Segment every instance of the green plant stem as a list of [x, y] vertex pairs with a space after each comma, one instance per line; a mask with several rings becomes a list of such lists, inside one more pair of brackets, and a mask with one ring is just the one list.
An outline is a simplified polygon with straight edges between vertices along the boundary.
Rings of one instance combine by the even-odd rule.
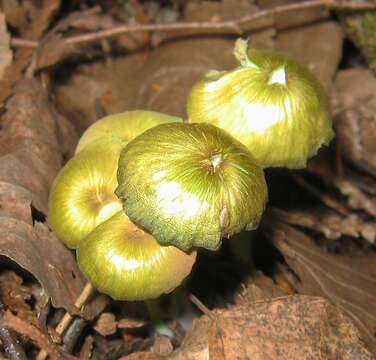
[[153, 299], [151, 300], [145, 300], [144, 302], [149, 314], [151, 322], [156, 325], [163, 322], [163, 318], [164, 318], [162, 310], [159, 304], [159, 300], [157, 299]]

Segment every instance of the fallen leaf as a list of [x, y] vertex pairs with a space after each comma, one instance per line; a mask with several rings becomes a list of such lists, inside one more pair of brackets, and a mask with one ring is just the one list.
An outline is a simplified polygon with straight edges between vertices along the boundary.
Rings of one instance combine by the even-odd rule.
[[[329, 17], [330, 13], [325, 6], [319, 6], [317, 7], [308, 7], [305, 9], [293, 10], [272, 16], [271, 14], [270, 18], [272, 19], [273, 26], [280, 30], [280, 29], [297, 28], [302, 25], [314, 23]], [[290, 3], [294, 3], [294, 0], [261, 0], [257, 2], [262, 9], [267, 8], [273, 8], [277, 6], [281, 6], [286, 5]]]
[[155, 353], [145, 352], [137, 352], [130, 355], [122, 357], [121, 357], [117, 360], [161, 360], [166, 359], [166, 357]]
[[15, 28], [22, 31], [25, 27], [27, 23], [28, 12], [26, 3], [21, 3], [17, 0], [2, 0], [2, 8], [6, 18], [8, 24]]
[[0, 12], [0, 79], [2, 79], [5, 69], [11, 64], [12, 60], [12, 52], [10, 48], [10, 39], [6, 26], [4, 13]]
[[335, 185], [343, 195], [347, 196], [347, 202], [349, 207], [356, 210], [363, 210], [373, 217], [376, 217], [376, 197], [374, 196], [366, 195], [365, 193], [349, 180], [340, 178], [335, 180]]
[[117, 329], [117, 323], [115, 315], [112, 313], [102, 313], [96, 323], [94, 327], [95, 331], [96, 331], [103, 336], [106, 336], [111, 335], [115, 333]]
[[43, 42], [38, 48], [37, 51], [34, 71], [38, 71], [45, 68], [51, 67], [57, 64], [72, 55], [79, 53], [79, 47], [76, 46], [65, 41], [60, 34], [49, 37], [48, 41]]
[[234, 297], [236, 305], [243, 305], [266, 299], [274, 298], [288, 295], [284, 291], [279, 288], [275, 284], [272, 279], [264, 275], [260, 272], [256, 272], [250, 276], [242, 283], [241, 288], [237, 292]]
[[30, 305], [26, 302], [31, 299], [31, 294], [30, 289], [23, 285], [23, 279], [14, 272], [12, 271], [5, 271], [0, 274], [0, 288], [1, 300], [4, 305], [10, 310], [14, 312], [21, 318], [25, 320], [27, 319], [30, 321], [33, 316]]
[[162, 355], [167, 355], [171, 354], [173, 350], [173, 346], [169, 337], [160, 335], [154, 339], [154, 342], [152, 346], [152, 351], [155, 353]]
[[[106, 30], [125, 24], [115, 20], [111, 15], [103, 13], [99, 6], [94, 6], [96, 7], [72, 12], [67, 16], [60, 20], [43, 40], [37, 50], [34, 72], [57, 64], [70, 57], [81, 55], [86, 58], [90, 55], [86, 42], [73, 44], [65, 40], [64, 34], [69, 31], [70, 34], [80, 31], [89, 32], [102, 30]], [[137, 34], [125, 34], [111, 40], [119, 46], [120, 45], [128, 50], [135, 50], [145, 46], [146, 42], [145, 36], [140, 36]], [[101, 44], [107, 43], [109, 40], [104, 39]]]
[[300, 280], [297, 286], [298, 293], [325, 297], [344, 310], [361, 332], [362, 337], [372, 351], [376, 351], [375, 335], [376, 331], [376, 316], [374, 304], [376, 303], [376, 269], [374, 265], [376, 261], [376, 253], [368, 253], [364, 255], [354, 256], [331, 254], [319, 248], [310, 237], [302, 232], [282, 223], [278, 218], [268, 219], [265, 223], [265, 232], [269, 233], [275, 246], [281, 251], [287, 263], [293, 270]]
[[337, 78], [335, 83], [340, 112], [335, 118], [335, 126], [338, 140], [340, 145], [340, 149], [344, 156], [351, 161], [354, 165], [367, 171], [374, 175], [376, 174], [376, 142], [374, 141], [376, 130], [376, 76], [368, 69], [346, 69], [338, 72]]
[[[359, 332], [347, 317], [337, 308], [324, 299], [300, 295], [252, 303], [245, 306], [234, 306], [229, 309], [212, 311], [211, 315], [215, 322], [206, 315], [195, 321], [191, 330], [184, 341], [182, 347], [174, 352], [168, 359], [216, 359], [221, 357], [210, 357], [211, 344], [221, 338], [224, 354], [223, 359], [297, 359], [301, 360], [316, 359], [349, 359], [372, 359], [372, 355], [367, 351], [361, 341]], [[216, 325], [218, 331], [212, 331]]]
[[24, 321], [11, 313], [10, 311], [5, 312], [4, 321], [6, 326], [20, 334], [20, 335], [25, 336], [35, 343], [40, 348], [45, 350], [49, 355], [52, 360], [68, 360], [70, 356], [67, 354], [66, 356], [62, 354], [57, 346], [44, 334], [36, 327], [29, 323]]
[[119, 320], [117, 325], [119, 329], [131, 329], [144, 327], [147, 323], [147, 321], [139, 319], [135, 319], [129, 318], [128, 317]]
[[81, 347], [79, 359], [82, 360], [90, 360], [91, 354], [92, 356], [93, 344], [93, 337], [89, 335], [85, 338], [83, 346]]
[[[85, 279], [78, 269], [74, 256], [54, 235], [49, 229], [46, 224], [33, 220], [31, 204], [42, 213], [47, 214], [47, 202], [49, 190], [52, 182], [62, 164], [62, 160], [57, 138], [57, 122], [60, 117], [49, 102], [48, 97], [41, 85], [35, 80], [29, 79], [20, 83], [6, 105], [6, 112], [2, 118], [2, 128], [0, 134], [0, 194], [0, 253], [13, 261], [31, 273], [41, 284], [52, 300], [52, 304], [56, 307], [61, 307], [72, 313], [76, 314], [80, 311], [74, 307], [75, 300], [85, 285]], [[106, 302], [105, 297], [100, 297], [85, 307], [84, 315], [89, 318], [96, 316], [103, 308]]]
[[194, 21], [210, 21], [210, 19], [217, 17], [221, 21], [232, 20], [240, 17], [247, 13], [251, 13], [257, 11], [258, 7], [252, 4], [246, 0], [224, 0], [220, 2], [206, 1], [201, 1], [200, 3], [192, 2], [188, 3], [184, 10], [184, 20], [189, 22]]
[[[43, 1], [36, 2], [28, 1], [25, 12], [27, 13], [21, 16], [26, 16], [28, 20], [19, 30], [20, 36], [30, 40], [39, 40], [49, 25], [54, 15], [60, 7], [60, 0], [41, 0]], [[29, 65], [33, 54], [33, 49], [26, 48], [22, 48], [15, 51], [13, 63], [9, 66], [8, 66], [0, 83], [0, 105], [13, 93], [13, 86], [23, 77], [25, 68]], [[23, 11], [23, 3], [21, 6]]]
[[319, 208], [321, 209], [299, 210], [289, 210], [288, 212], [280, 209], [273, 209], [273, 213], [278, 214], [278, 217], [287, 223], [305, 228], [323, 234], [328, 240], [335, 240], [339, 239], [343, 236], [347, 236], [355, 238], [362, 237], [371, 243], [374, 243], [376, 239], [376, 223], [373, 221], [366, 221], [356, 213], [351, 213], [345, 216], [339, 214], [331, 210]]
[[[112, 65], [108, 67], [104, 66], [103, 62], [81, 66], [74, 72], [70, 78], [64, 77], [64, 81], [56, 86], [56, 94], [59, 107], [78, 128], [83, 130], [97, 119], [96, 108], [93, 104], [100, 104], [108, 114], [129, 110], [145, 109], [163, 112], [173, 115], [185, 116], [185, 110], [186, 98], [193, 84], [205, 73], [211, 69], [230, 69], [236, 65], [236, 61], [232, 54], [233, 41], [225, 39], [208, 37], [177, 41], [172, 44], [167, 44], [146, 54], [135, 54], [122, 58], [113, 59]], [[106, 97], [107, 102], [101, 102], [102, 97]]]

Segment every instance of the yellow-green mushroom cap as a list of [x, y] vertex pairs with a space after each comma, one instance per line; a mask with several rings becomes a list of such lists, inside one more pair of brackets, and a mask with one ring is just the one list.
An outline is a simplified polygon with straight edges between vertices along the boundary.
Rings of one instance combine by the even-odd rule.
[[50, 192], [48, 208], [48, 222], [60, 240], [71, 248], [75, 248], [79, 242], [83, 239], [98, 225], [122, 209], [121, 203], [114, 193], [117, 185], [117, 166], [120, 153], [125, 144], [118, 138], [113, 136], [96, 140], [71, 159], [66, 164], [55, 179]]
[[224, 131], [210, 124], [189, 124], [176, 123], [160, 125], [148, 130], [127, 144], [121, 153], [119, 160], [117, 196], [122, 200], [125, 212], [132, 221], [146, 229], [162, 244], [173, 245], [185, 251], [195, 246], [215, 250], [220, 246], [221, 238], [240, 232], [244, 228], [252, 229], [257, 227], [265, 207], [267, 192], [263, 171], [257, 164], [247, 148]]
[[153, 127], [164, 123], [183, 122], [181, 118], [172, 116], [158, 112], [138, 110], [133, 111], [124, 112], [107, 116], [97, 121], [87, 129], [81, 137], [77, 145], [75, 152], [76, 154], [82, 150], [85, 146], [99, 138], [107, 136], [119, 136], [124, 142], [128, 142], [146, 130]]
[[83, 241], [79, 245], [77, 249], [77, 258], [79, 266], [90, 282], [101, 292], [107, 294], [116, 300], [144, 300], [156, 298], [163, 294], [173, 291], [190, 273], [196, 258], [196, 252], [186, 253], [173, 246], [162, 246], [149, 234], [132, 223], [124, 213], [121, 211], [100, 225]]
[[189, 95], [187, 105], [189, 122], [206, 122], [223, 128], [248, 147], [255, 158], [263, 167], [277, 167], [302, 168], [306, 166], [307, 159], [314, 155], [323, 144], [327, 145], [333, 137], [333, 133], [327, 97], [324, 90], [317, 79], [308, 69], [289, 57], [276, 52], [267, 50], [248, 49], [246, 40], [239, 39], [236, 44], [234, 52], [241, 64], [239, 68], [231, 71], [218, 72], [212, 71], [194, 86]]

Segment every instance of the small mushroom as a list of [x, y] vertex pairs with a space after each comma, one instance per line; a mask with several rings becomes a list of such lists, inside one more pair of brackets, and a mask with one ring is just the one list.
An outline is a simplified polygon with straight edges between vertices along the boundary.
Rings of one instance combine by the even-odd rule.
[[84, 241], [80, 242], [77, 249], [77, 258], [79, 266], [90, 282], [101, 292], [109, 295], [116, 300], [128, 300], [128, 301], [153, 299], [158, 297], [162, 294], [172, 292], [189, 275], [196, 258], [196, 251], [186, 253], [173, 246], [161, 246], [151, 235], [135, 225], [121, 210], [112, 217], [94, 229]]
[[121, 153], [119, 160], [117, 196], [122, 200], [124, 211], [132, 221], [146, 229], [162, 244], [173, 245], [183, 250], [199, 247], [215, 250], [220, 246], [222, 237], [228, 237], [239, 232], [245, 228], [254, 229], [260, 221], [267, 199], [267, 189], [263, 172], [247, 148], [224, 131], [210, 124], [194, 124], [172, 123], [160, 125], [146, 131], [127, 144]]
[[99, 138], [109, 136], [116, 136], [121, 138], [126, 143], [133, 139], [148, 129], [164, 123], [180, 122], [184, 121], [181, 118], [168, 115], [163, 113], [143, 110], [135, 110], [126, 112], [109, 115], [97, 121], [87, 129], [81, 137], [75, 151], [76, 154], [82, 150], [85, 146]]
[[246, 41], [240, 38], [236, 43], [234, 53], [241, 65], [232, 71], [211, 71], [193, 87], [188, 97], [187, 110], [189, 121], [193, 123], [202, 122], [210, 123], [227, 131], [237, 139], [246, 145], [260, 165], [264, 167], [277, 167], [302, 168], [306, 166], [307, 159], [314, 155], [322, 145], [327, 145], [334, 136], [327, 97], [317, 78], [307, 68], [285, 55], [269, 50], [249, 49]]
[[120, 153], [125, 143], [113, 135], [105, 138], [98, 139], [90, 144], [68, 161], [55, 179], [50, 192], [48, 208], [48, 222], [60, 240], [70, 248], [74, 248], [98, 225], [108, 219], [122, 208], [122, 205], [114, 193], [117, 183], [117, 166]]

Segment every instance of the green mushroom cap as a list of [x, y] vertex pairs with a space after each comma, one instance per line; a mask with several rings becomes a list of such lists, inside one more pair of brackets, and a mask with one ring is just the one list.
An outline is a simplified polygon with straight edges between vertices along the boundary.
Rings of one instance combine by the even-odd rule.
[[151, 235], [139, 228], [121, 211], [98, 226], [77, 247], [77, 259], [80, 268], [93, 285], [101, 292], [107, 294], [116, 300], [126, 300], [130, 301], [151, 299], [156, 298], [162, 294], [172, 292], [189, 275], [196, 258], [196, 251], [186, 253], [173, 246], [161, 246]]
[[267, 199], [267, 189], [263, 172], [247, 148], [224, 131], [210, 124], [194, 124], [175, 123], [160, 125], [148, 130], [127, 144], [120, 154], [118, 173], [118, 187], [115, 192], [123, 203], [123, 209], [130, 219], [147, 230], [162, 244], [173, 245], [185, 251], [196, 246], [214, 250], [219, 247], [223, 236], [230, 236], [246, 228], [252, 229], [257, 227], [263, 213]]
[[74, 248], [97, 226], [122, 209], [122, 204], [114, 193], [117, 183], [117, 166], [120, 153], [125, 143], [115, 136], [109, 136], [92, 142], [75, 156], [63, 167], [54, 181], [49, 195], [48, 212], [48, 220], [51, 227], [62, 242], [70, 248]]
[[84, 133], [81, 137], [75, 151], [76, 154], [89, 144], [99, 138], [109, 136], [118, 136], [122, 141], [127, 142], [133, 139], [149, 128], [165, 123], [182, 122], [181, 118], [168, 115], [163, 113], [143, 110], [135, 110], [109, 115], [99, 120], [92, 124]]
[[302, 168], [306, 166], [307, 159], [314, 155], [323, 144], [327, 145], [334, 136], [330, 115], [328, 99], [324, 90], [315, 76], [307, 68], [285, 55], [268, 50], [249, 49], [245, 40], [239, 39], [236, 43], [234, 52], [241, 66], [231, 71], [211, 71], [193, 87], [188, 97], [187, 110], [189, 121], [193, 123], [202, 122], [210, 123], [227, 131], [237, 139], [246, 145], [260, 165], [264, 167], [277, 167]]

